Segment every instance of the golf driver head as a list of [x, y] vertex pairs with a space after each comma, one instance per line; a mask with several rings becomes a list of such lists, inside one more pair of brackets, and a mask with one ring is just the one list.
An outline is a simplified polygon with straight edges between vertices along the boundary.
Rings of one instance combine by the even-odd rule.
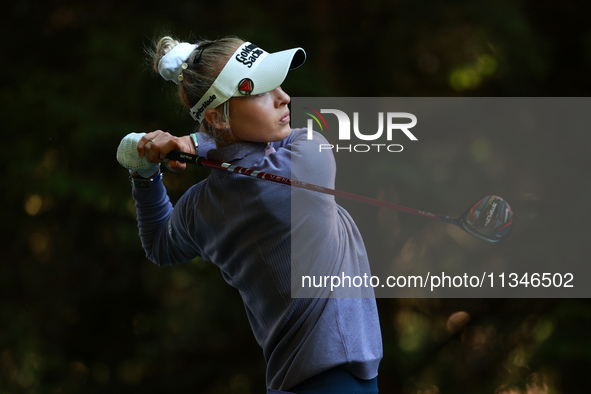
[[498, 242], [508, 237], [511, 232], [513, 224], [513, 214], [509, 205], [503, 198], [493, 195], [489, 195], [480, 200], [467, 210], [459, 219], [460, 224], [463, 229], [472, 235], [483, 240], [491, 242]]

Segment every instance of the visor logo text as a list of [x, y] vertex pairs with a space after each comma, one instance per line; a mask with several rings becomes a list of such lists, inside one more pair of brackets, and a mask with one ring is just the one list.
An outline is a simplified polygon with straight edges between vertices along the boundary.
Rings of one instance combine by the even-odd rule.
[[264, 51], [254, 44], [250, 44], [244, 47], [243, 47], [241, 51], [236, 55], [236, 60], [244, 64], [249, 68], [253, 67], [252, 66], [257, 60], [264, 52]]

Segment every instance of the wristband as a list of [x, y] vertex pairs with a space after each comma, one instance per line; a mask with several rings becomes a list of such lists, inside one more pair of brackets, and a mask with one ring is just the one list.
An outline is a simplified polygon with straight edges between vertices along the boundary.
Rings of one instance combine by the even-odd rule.
[[143, 190], [150, 190], [155, 182], [161, 180], [163, 176], [161, 172], [158, 172], [158, 173], [155, 177], [151, 178], [135, 177], [130, 174], [129, 178], [132, 184], [136, 189]]

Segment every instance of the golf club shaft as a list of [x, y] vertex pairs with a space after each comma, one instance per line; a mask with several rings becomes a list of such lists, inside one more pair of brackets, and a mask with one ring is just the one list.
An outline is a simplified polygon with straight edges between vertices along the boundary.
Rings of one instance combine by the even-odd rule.
[[171, 151], [166, 158], [170, 159], [211, 168], [224, 170], [229, 172], [257, 178], [322, 193], [345, 198], [378, 206], [392, 209], [457, 225], [459, 224], [457, 219], [447, 216], [443, 216], [424, 211], [370, 198], [328, 188], [264, 172], [233, 165], [232, 164], [213, 161], [196, 155], [177, 151]]

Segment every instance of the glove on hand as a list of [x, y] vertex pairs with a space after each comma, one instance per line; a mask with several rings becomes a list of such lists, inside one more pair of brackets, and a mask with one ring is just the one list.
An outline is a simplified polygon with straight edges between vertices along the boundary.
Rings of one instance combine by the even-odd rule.
[[147, 160], [146, 157], [139, 157], [137, 150], [137, 145], [140, 140], [146, 133], [130, 133], [123, 138], [120, 143], [117, 150], [117, 160], [122, 166], [129, 170], [130, 174], [137, 172], [142, 178], [148, 178], [157, 172], [160, 166], [160, 163], [152, 163]]

